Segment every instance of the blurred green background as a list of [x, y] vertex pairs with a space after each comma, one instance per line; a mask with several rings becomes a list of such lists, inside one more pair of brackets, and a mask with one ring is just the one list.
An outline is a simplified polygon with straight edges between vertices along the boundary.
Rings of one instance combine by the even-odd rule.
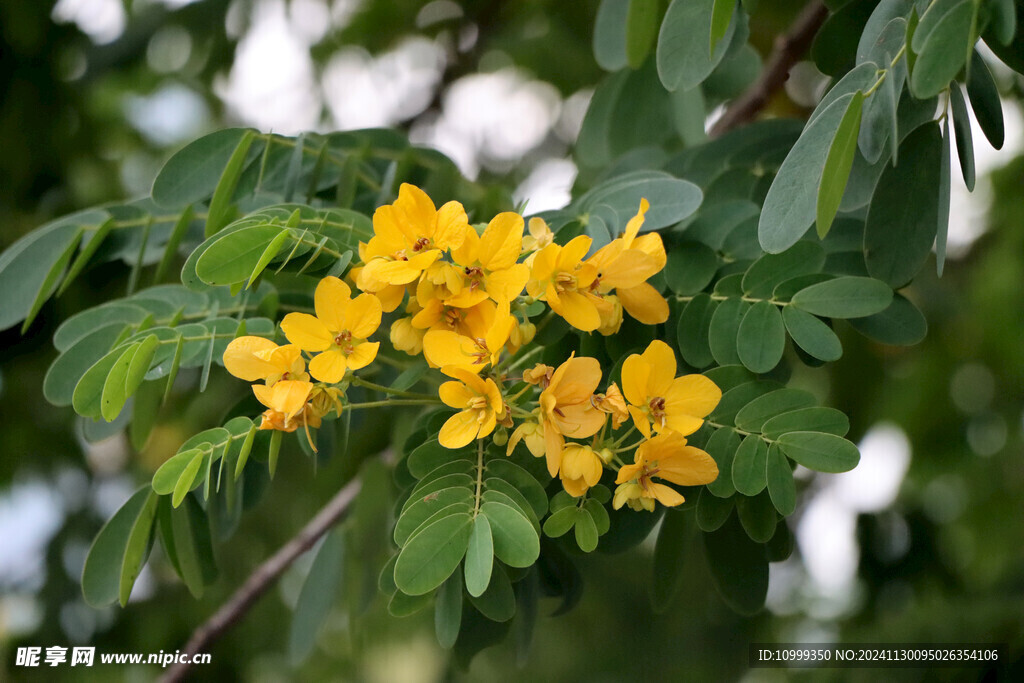
[[[929, 318], [929, 337], [915, 348], [874, 345], [842, 326], [844, 358], [826, 369], [804, 370], [800, 381], [849, 415], [863, 463], [852, 474], [806, 476], [798, 513], [789, 520], [798, 542], [793, 557], [772, 567], [767, 610], [752, 618], [737, 617], [719, 600], [700, 558], [689, 558], [683, 589], [671, 604], [653, 609], [649, 595], [652, 543], [624, 554], [585, 558], [583, 602], [566, 616], [547, 617], [557, 603], [544, 603], [530, 653], [522, 655], [511, 640], [481, 653], [466, 672], [435, 645], [431, 611], [398, 621], [357, 585], [332, 614], [309, 661], [294, 669], [287, 658], [287, 616], [310, 562], [301, 562], [214, 648], [212, 664], [195, 670], [195, 680], [536, 681], [787, 680], [792, 672], [747, 668], [748, 642], [1008, 642], [1010, 660], [999, 674], [1019, 679], [1024, 670], [1024, 224], [1021, 76], [998, 69], [1008, 132], [1002, 151], [979, 150], [979, 187], [968, 197], [955, 168], [950, 261], [941, 280], [929, 265], [907, 293]], [[93, 204], [146, 194], [161, 161], [184, 142], [221, 126], [243, 124], [284, 133], [396, 125], [418, 143], [439, 147], [480, 181], [506, 184], [535, 211], [566, 203], [576, 173], [570, 151], [591, 91], [602, 75], [590, 52], [596, 1], [304, 0], [17, 0], [0, 5], [0, 248], [53, 217]], [[220, 553], [221, 580], [196, 602], [161, 561], [151, 562], [126, 609], [93, 610], [83, 603], [78, 582], [85, 551], [104, 520], [184, 440], [243, 395], [239, 383], [215, 382], [200, 396], [186, 384], [162, 415], [164, 421], [142, 453], [44, 402], [41, 379], [56, 354], [49, 341], [60, 319], [123, 292], [128, 268], [108, 263], [48, 306], [26, 335], [3, 330], [0, 374], [0, 680], [150, 680], [155, 667], [14, 668], [16, 647], [91, 644], [100, 652], [172, 652], [257, 564], [292, 535], [337, 488], [340, 476], [353, 466], [337, 458], [317, 471], [298, 453]], [[762, 0], [751, 22], [752, 43], [765, 54], [798, 7]], [[950, 669], [945, 671], [887, 670], [886, 679], [994, 679], [996, 671]], [[799, 78], [772, 106], [778, 113], [800, 112]], [[836, 680], [875, 679], [879, 671], [832, 671]], [[369, 472], [387, 489], [386, 472]], [[367, 440], [366, 453], [384, 446]]]

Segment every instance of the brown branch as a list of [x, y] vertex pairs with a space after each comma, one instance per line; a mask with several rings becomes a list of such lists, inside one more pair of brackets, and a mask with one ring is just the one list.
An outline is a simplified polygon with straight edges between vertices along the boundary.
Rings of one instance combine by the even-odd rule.
[[785, 82], [788, 78], [790, 70], [809, 48], [816, 34], [828, 15], [828, 10], [820, 0], [812, 0], [801, 12], [788, 32], [777, 37], [773, 50], [760, 76], [740, 97], [733, 101], [719, 120], [715, 123], [710, 132], [710, 137], [718, 137], [731, 130], [753, 120]]
[[[258, 598], [262, 596], [283, 572], [303, 553], [314, 545], [317, 540], [331, 529], [347, 511], [361, 487], [360, 479], [354, 479], [345, 486], [290, 540], [275, 554], [254, 570], [242, 586], [203, 624], [194, 631], [183, 652], [188, 655], [187, 661], [191, 662], [194, 655], [205, 650], [246, 614]], [[182, 680], [191, 669], [191, 664], [177, 663], [160, 679], [162, 683], [173, 683]]]

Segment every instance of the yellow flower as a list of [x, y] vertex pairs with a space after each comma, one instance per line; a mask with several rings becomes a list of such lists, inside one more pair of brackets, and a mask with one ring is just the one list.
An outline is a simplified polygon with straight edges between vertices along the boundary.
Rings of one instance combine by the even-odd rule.
[[377, 329], [381, 323], [382, 309], [380, 301], [373, 294], [362, 294], [351, 300], [351, 289], [337, 277], [326, 277], [318, 284], [315, 294], [315, 316], [303, 313], [289, 313], [283, 320], [280, 326], [289, 340], [304, 351], [319, 352], [309, 363], [309, 372], [315, 378], [328, 384], [341, 381], [347, 369], [357, 370], [372, 362], [378, 351], [379, 343], [366, 341]]
[[504, 405], [499, 389], [493, 380], [482, 378], [470, 371], [455, 367], [445, 368], [444, 372], [458, 381], [446, 382], [439, 387], [439, 396], [446, 405], [462, 410], [444, 423], [439, 434], [439, 442], [444, 447], [454, 449], [467, 445], [476, 439], [486, 437], [495, 429], [497, 418], [504, 416]]
[[683, 503], [685, 499], [678, 491], [664, 484], [653, 482], [654, 477], [682, 486], [693, 486], [710, 483], [718, 477], [718, 468], [711, 456], [702, 450], [688, 445], [684, 436], [674, 432], [656, 436], [640, 445], [635, 453], [634, 464], [620, 468], [616, 479], [617, 487], [613, 501], [613, 507], [618, 510], [624, 503], [637, 510], [642, 509], [653, 510], [655, 501], [670, 507]]
[[523, 239], [523, 218], [514, 212], [504, 212], [494, 217], [479, 238], [474, 230], [468, 230], [462, 246], [452, 249], [452, 260], [462, 268], [466, 284], [457, 294], [447, 301], [448, 305], [460, 307], [472, 306], [478, 302], [479, 292], [484, 291], [493, 301], [512, 300], [521, 294], [529, 278], [530, 268], [517, 262]]
[[306, 402], [313, 388], [312, 382], [297, 380], [283, 380], [275, 383], [273, 387], [257, 384], [252, 386], [255, 396], [268, 410], [263, 414], [260, 429], [272, 429], [287, 432], [292, 432], [302, 425], [317, 428], [320, 424], [320, 416], [310, 409]]
[[364, 291], [377, 291], [387, 285], [402, 285], [412, 282], [446, 250], [460, 247], [470, 229], [464, 207], [460, 203], [452, 201], [437, 209], [429, 197], [417, 187], [403, 183], [400, 188], [398, 197], [393, 204], [379, 207], [373, 215], [374, 237], [359, 250], [365, 266], [359, 274], [358, 286]]
[[545, 247], [553, 242], [554, 236], [549, 227], [543, 219], [539, 217], [532, 217], [528, 223], [529, 235], [524, 236], [522, 240], [522, 249], [523, 253], [530, 253], [535, 252]]
[[721, 397], [721, 390], [708, 378], [698, 374], [675, 377], [676, 361], [673, 351], [667, 344], [655, 339], [641, 355], [632, 354], [623, 362], [622, 370], [623, 392], [630, 405], [629, 410], [635, 425], [645, 437], [650, 437], [652, 423], [655, 432], [675, 431], [685, 436], [694, 433], [703, 423], [703, 419], [713, 411]]
[[630, 416], [626, 403], [616, 383], [612, 383], [607, 389], [605, 394], [595, 394], [592, 398], [592, 402], [595, 408], [611, 416], [613, 428], [618, 429]]
[[602, 297], [604, 305], [599, 307], [599, 312], [601, 316], [601, 324], [597, 331], [600, 335], [607, 336], [615, 334], [619, 331], [623, 322], [623, 308], [618, 297], [614, 295], [606, 295]]
[[[591, 287], [598, 295], [606, 295], [614, 289], [622, 306], [632, 317], [645, 324], [656, 324], [665, 322], [668, 317], [668, 306], [665, 300], [646, 280], [664, 268], [667, 258], [660, 235], [652, 233], [637, 237], [649, 205], [646, 199], [642, 199], [638, 213], [628, 222], [624, 235], [614, 240], [594, 254], [587, 262], [598, 270], [598, 274]], [[605, 333], [604, 328], [611, 328], [610, 324], [602, 324], [602, 333], [609, 334], [615, 331]]]
[[230, 341], [223, 355], [223, 361], [226, 369], [234, 376], [247, 381], [265, 380], [268, 387], [281, 380], [300, 380], [305, 381], [309, 379], [299, 347], [290, 344], [281, 346], [265, 338], [253, 336], [243, 336]]
[[599, 271], [595, 265], [583, 262], [583, 258], [593, 242], [590, 237], [581, 234], [564, 246], [551, 243], [535, 254], [531, 266], [530, 278], [527, 284], [527, 293], [535, 299], [547, 301], [548, 305], [571, 325], [583, 331], [590, 332], [601, 327], [601, 315], [599, 307], [605, 303], [590, 291]]
[[567, 493], [574, 497], [580, 497], [591, 487], [595, 486], [600, 480], [603, 468], [603, 462], [596, 452], [588, 445], [567, 444], [561, 454], [561, 463], [559, 474], [563, 487]]
[[313, 387], [309, 397], [309, 407], [310, 413], [318, 418], [322, 418], [334, 410], [337, 417], [341, 416], [343, 409], [343, 405], [341, 400], [344, 394], [337, 387], [329, 387], [318, 384]]
[[458, 366], [478, 374], [486, 365], [496, 363], [516, 321], [511, 315], [508, 301], [503, 300], [496, 306], [490, 301], [483, 302], [468, 311], [459, 331], [431, 329], [423, 338], [424, 356], [435, 367]]
[[531, 454], [535, 457], [540, 457], [544, 455], [546, 447], [544, 433], [544, 428], [542, 423], [534, 421], [522, 422], [514, 431], [509, 440], [507, 445], [506, 454], [510, 456], [520, 441], [524, 441]]
[[523, 371], [523, 381], [535, 385], [541, 386], [541, 388], [546, 388], [550, 382], [552, 376], [554, 372], [554, 368], [544, 364], [537, 364], [532, 368]]
[[554, 477], [559, 470], [561, 455], [564, 445], [564, 436], [575, 438], [586, 438], [598, 432], [605, 423], [606, 418], [604, 413], [594, 408], [591, 398], [601, 378], [600, 362], [593, 358], [572, 356], [554, 371], [546, 388], [541, 392], [539, 401], [545, 440], [545, 452], [549, 474]]
[[425, 330], [417, 329], [413, 324], [411, 316], [395, 319], [390, 328], [389, 338], [394, 348], [414, 356], [420, 354], [423, 348], [423, 338], [425, 334]]

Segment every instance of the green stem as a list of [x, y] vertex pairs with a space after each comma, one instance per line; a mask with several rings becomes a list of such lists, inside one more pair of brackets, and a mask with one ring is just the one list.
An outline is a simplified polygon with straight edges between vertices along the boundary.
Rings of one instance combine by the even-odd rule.
[[495, 372], [499, 372], [505, 369], [510, 370], [514, 369], [522, 365], [525, 361], [542, 352], [545, 347], [538, 345], [528, 351], [518, 356], [510, 356], [498, 364], [494, 369]]
[[349, 404], [343, 407], [347, 410], [353, 410], [365, 408], [397, 406], [422, 405], [440, 405], [441, 401], [438, 399], [387, 399], [383, 400]]
[[356, 376], [350, 378], [351, 384], [372, 390], [405, 398], [424, 399], [435, 399], [432, 395], [418, 393], [395, 389], [371, 382]]

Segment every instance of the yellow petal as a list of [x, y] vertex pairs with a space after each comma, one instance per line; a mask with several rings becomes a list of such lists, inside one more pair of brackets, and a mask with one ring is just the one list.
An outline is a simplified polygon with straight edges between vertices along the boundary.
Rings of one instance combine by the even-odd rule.
[[552, 309], [566, 320], [572, 326], [582, 331], [589, 332], [596, 330], [601, 324], [600, 314], [594, 302], [586, 296], [578, 292], [568, 291], [561, 294], [558, 298], [558, 303], [549, 300]]
[[646, 254], [638, 250], [625, 250], [615, 259], [601, 269], [601, 291], [609, 291], [613, 288], [630, 288], [635, 287], [642, 283], [649, 277], [657, 272], [653, 259]]
[[346, 356], [339, 350], [335, 348], [319, 354], [310, 361], [309, 368], [310, 374], [319, 381], [333, 384], [341, 381], [345, 374], [348, 363]]
[[348, 329], [354, 338], [365, 339], [371, 336], [380, 326], [382, 314], [382, 306], [380, 301], [374, 294], [364, 293], [353, 299], [347, 308], [343, 320], [345, 326], [339, 329]]
[[621, 467], [617, 474], [615, 482], [619, 485], [634, 479], [639, 475], [642, 468], [640, 464], [631, 464]]
[[577, 404], [560, 406], [559, 411], [563, 414], [560, 416], [555, 414], [554, 420], [562, 434], [574, 438], [585, 438], [596, 434], [605, 424], [607, 417], [605, 413], [597, 410], [588, 402]]
[[276, 383], [272, 388], [271, 408], [285, 414], [287, 419], [291, 419], [304, 408], [306, 401], [313, 386], [310, 382], [291, 380], [284, 380]]
[[646, 213], [649, 208], [649, 201], [642, 197], [638, 212], [627, 224], [623, 238], [626, 246], [628, 248], [638, 233], [644, 222]]
[[328, 276], [322, 279], [317, 286], [315, 293], [315, 306], [316, 316], [334, 333], [348, 328], [344, 325], [344, 313], [351, 299], [351, 288], [337, 277]]
[[516, 264], [509, 268], [493, 272], [488, 275], [485, 288], [488, 295], [496, 301], [503, 299], [511, 301], [517, 298], [522, 292], [526, 285], [530, 275], [529, 268], [524, 264]]
[[553, 276], [562, 246], [553, 243], [548, 245], [535, 254], [531, 264], [531, 273], [530, 277], [531, 281], [543, 282], [550, 279]]
[[384, 312], [392, 312], [400, 305], [405, 293], [405, 287], [400, 285], [388, 285], [375, 292], [381, 303]]
[[378, 342], [365, 342], [355, 345], [354, 349], [348, 356], [347, 362], [350, 369], [355, 370], [361, 369], [371, 363], [376, 357], [380, 343]]
[[717, 407], [722, 395], [721, 389], [711, 380], [703, 375], [691, 374], [674, 379], [664, 397], [666, 398], [666, 412], [670, 414], [684, 414], [702, 418], [707, 416]]
[[648, 396], [665, 397], [674, 381], [677, 365], [674, 351], [664, 342], [657, 339], [651, 342], [641, 357], [650, 367], [650, 373], [647, 385]]
[[684, 497], [675, 490], [668, 486], [658, 483], [651, 483], [650, 488], [653, 497], [660, 503], [668, 507], [673, 507], [681, 504], [685, 501]]
[[468, 338], [446, 330], [430, 330], [425, 336], [423, 342], [425, 358], [436, 367], [452, 365], [473, 369], [477, 372], [483, 368], [483, 364], [477, 364], [476, 354], [477, 350], [476, 344]]
[[562, 249], [558, 256], [557, 268], [561, 270], [570, 271], [578, 264], [580, 263], [589, 250], [592, 244], [592, 240], [589, 236], [583, 235], [579, 235], [568, 242]]
[[290, 313], [281, 321], [281, 327], [289, 341], [305, 351], [323, 351], [331, 346], [334, 336], [324, 323], [314, 316], [304, 313]]
[[273, 408], [273, 388], [265, 385], [254, 384], [252, 387], [253, 392], [258, 401], [268, 408]]
[[589, 398], [594, 392], [601, 380], [601, 368], [598, 360], [590, 357], [573, 357], [560, 365], [552, 375], [549, 386], [559, 399], [559, 403], [589, 403]]
[[459, 381], [449, 381], [442, 384], [439, 388], [439, 396], [443, 403], [453, 408], [462, 409], [466, 408], [471, 400], [477, 396], [466, 385]]
[[697, 448], [690, 446], [685, 446], [676, 453], [675, 457], [664, 458], [659, 461], [659, 472], [657, 476], [676, 484], [686, 486], [692, 486], [710, 483], [716, 480], [719, 474], [718, 466], [709, 454]]
[[649, 438], [651, 434], [650, 422], [647, 413], [631, 405], [628, 408], [630, 414], [637, 429], [647, 438]]
[[493, 271], [507, 269], [515, 264], [521, 251], [524, 221], [520, 215], [513, 212], [505, 212], [497, 215], [491, 220], [480, 239], [478, 260], [486, 268]]
[[265, 359], [255, 356], [257, 352], [274, 350], [278, 348], [275, 343], [265, 338], [252, 336], [244, 336], [232, 340], [228, 345], [223, 355], [223, 362], [228, 372], [234, 376], [250, 382], [262, 379], [278, 371], [276, 365]]
[[544, 424], [545, 450], [546, 463], [549, 474], [553, 477], [556, 476], [559, 470], [562, 451], [564, 447], [564, 440], [562, 436], [551, 422], [547, 421]]
[[635, 406], [646, 406], [650, 396], [647, 387], [651, 369], [649, 364], [638, 354], [632, 354], [624, 361], [621, 371], [623, 393], [627, 401]]
[[589, 488], [586, 482], [581, 478], [570, 478], [562, 471], [560, 474], [560, 479], [564, 489], [571, 497], [578, 498], [584, 495]]
[[416, 186], [403, 182], [400, 187], [398, 197], [394, 203], [395, 208], [402, 212], [408, 223], [408, 227], [403, 227], [403, 231], [411, 237], [410, 242], [414, 242], [420, 236], [432, 238], [435, 231], [436, 213], [435, 205], [426, 193]]
[[436, 216], [436, 226], [433, 236], [433, 242], [439, 249], [446, 250], [460, 247], [469, 232], [476, 232], [469, 226], [466, 212], [462, 204], [456, 201], [449, 201], [438, 210]]
[[479, 246], [480, 238], [475, 229], [467, 226], [462, 244], [456, 248], [451, 249], [452, 260], [456, 263], [464, 267], [469, 267], [477, 264], [479, 253]]
[[667, 302], [655, 288], [648, 283], [644, 282], [634, 287], [626, 289], [617, 289], [616, 292], [623, 307], [633, 318], [644, 324], [651, 325], [663, 323], [668, 319], [669, 311]]
[[446, 448], [455, 449], [468, 445], [476, 438], [480, 427], [476, 419], [475, 411], [466, 409], [448, 419], [442, 427], [439, 433], [439, 443]]

